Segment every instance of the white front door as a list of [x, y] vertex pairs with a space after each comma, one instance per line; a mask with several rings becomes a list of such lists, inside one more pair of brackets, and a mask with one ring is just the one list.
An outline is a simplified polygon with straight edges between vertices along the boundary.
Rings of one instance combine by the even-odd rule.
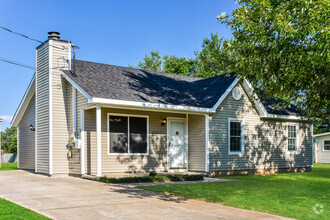
[[171, 172], [182, 172], [187, 171], [187, 159], [186, 138], [186, 121], [183, 117], [183, 119], [177, 118], [179, 119], [169, 119], [168, 122], [168, 136], [167, 134], [168, 142], [168, 171]]

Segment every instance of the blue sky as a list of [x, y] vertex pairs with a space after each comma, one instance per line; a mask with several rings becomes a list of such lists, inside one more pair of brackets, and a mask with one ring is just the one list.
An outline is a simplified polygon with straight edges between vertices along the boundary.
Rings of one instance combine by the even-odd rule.
[[[229, 28], [217, 22], [215, 17], [222, 12], [230, 13], [236, 6], [234, 0], [140, 0], [76, 1], [58, 0], [54, 1], [36, 0], [1, 0], [0, 15], [0, 25], [42, 41], [46, 40], [48, 31], [55, 30], [61, 32], [61, 39], [69, 40], [80, 47], [76, 54], [76, 58], [79, 59], [124, 66], [137, 64], [152, 49], [158, 50], [161, 55], [171, 55], [193, 57], [194, 51], [199, 50], [204, 37], [209, 37], [211, 32], [216, 33], [226, 38], [230, 38], [231, 34]], [[9, 126], [9, 119], [14, 113], [35, 71], [0, 61], [0, 117], [5, 119], [2, 128]], [[38, 43], [10, 33], [0, 29], [0, 57], [35, 66], [35, 49]]]

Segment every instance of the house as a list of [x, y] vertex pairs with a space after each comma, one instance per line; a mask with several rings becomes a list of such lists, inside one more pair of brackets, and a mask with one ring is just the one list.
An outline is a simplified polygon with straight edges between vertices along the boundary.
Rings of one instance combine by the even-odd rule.
[[188, 171], [205, 172], [211, 175], [218, 175], [235, 173], [280, 172], [310, 170], [313, 163], [312, 124], [300, 116], [294, 107], [280, 110], [274, 109], [269, 101], [262, 103], [255, 94], [251, 85], [247, 80], [237, 78], [234, 73], [206, 79], [162, 73], [72, 59], [71, 55], [74, 45], [69, 41], [61, 40], [58, 32], [49, 32], [49, 39], [36, 48], [36, 72], [12, 120], [12, 126], [18, 127], [18, 167], [49, 175], [58, 174], [85, 175], [84, 174], [99, 176], [111, 173], [138, 172], [181, 172]]
[[318, 134], [313, 136], [315, 141], [314, 154], [314, 159], [315, 163], [330, 163], [330, 132], [326, 132], [328, 133], [324, 133]]

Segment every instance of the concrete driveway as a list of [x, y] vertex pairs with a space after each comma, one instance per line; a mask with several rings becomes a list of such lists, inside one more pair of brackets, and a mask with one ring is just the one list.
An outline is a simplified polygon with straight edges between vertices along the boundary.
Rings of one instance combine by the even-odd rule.
[[8, 200], [35, 211], [54, 219], [144, 219], [231, 219], [285, 219], [281, 217], [260, 213], [194, 200], [188, 200], [183, 198], [170, 196], [131, 188], [116, 186], [73, 177], [48, 177], [19, 170], [17, 171], [0, 171], [0, 197]]

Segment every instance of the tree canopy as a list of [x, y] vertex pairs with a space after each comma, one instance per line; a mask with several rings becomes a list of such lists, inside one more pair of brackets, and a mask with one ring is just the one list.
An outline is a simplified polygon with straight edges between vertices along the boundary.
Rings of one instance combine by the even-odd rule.
[[161, 57], [158, 51], [154, 50], [150, 51], [150, 55], [145, 55], [142, 61], [140, 61], [136, 67], [137, 68], [145, 70], [157, 71], [176, 74], [182, 75], [203, 77], [206, 78], [215, 76], [223, 74], [228, 72], [229, 70], [227, 63], [229, 62], [229, 52], [224, 50], [228, 47], [224, 47], [223, 44], [228, 42], [223, 39], [219, 37], [217, 33], [211, 33], [210, 38], [204, 38], [201, 47], [201, 51], [194, 51], [194, 58], [179, 57], [172, 55], [171, 56], [167, 55]]
[[255, 87], [261, 90], [267, 95], [276, 98], [281, 98], [298, 106], [306, 114], [311, 118], [317, 118], [324, 121], [329, 120], [330, 114], [330, 84], [329, 61], [329, 1], [325, 0], [312, 1], [310, 0], [238, 0], [238, 6], [229, 17], [224, 13], [220, 14], [217, 19], [231, 28], [234, 39], [227, 49], [229, 51], [235, 51], [239, 59], [233, 63], [229, 63], [231, 69], [243, 77], [247, 78]]
[[6, 128], [4, 132], [1, 132], [1, 149], [5, 151], [7, 153], [13, 153], [17, 151], [17, 129], [15, 128]]

